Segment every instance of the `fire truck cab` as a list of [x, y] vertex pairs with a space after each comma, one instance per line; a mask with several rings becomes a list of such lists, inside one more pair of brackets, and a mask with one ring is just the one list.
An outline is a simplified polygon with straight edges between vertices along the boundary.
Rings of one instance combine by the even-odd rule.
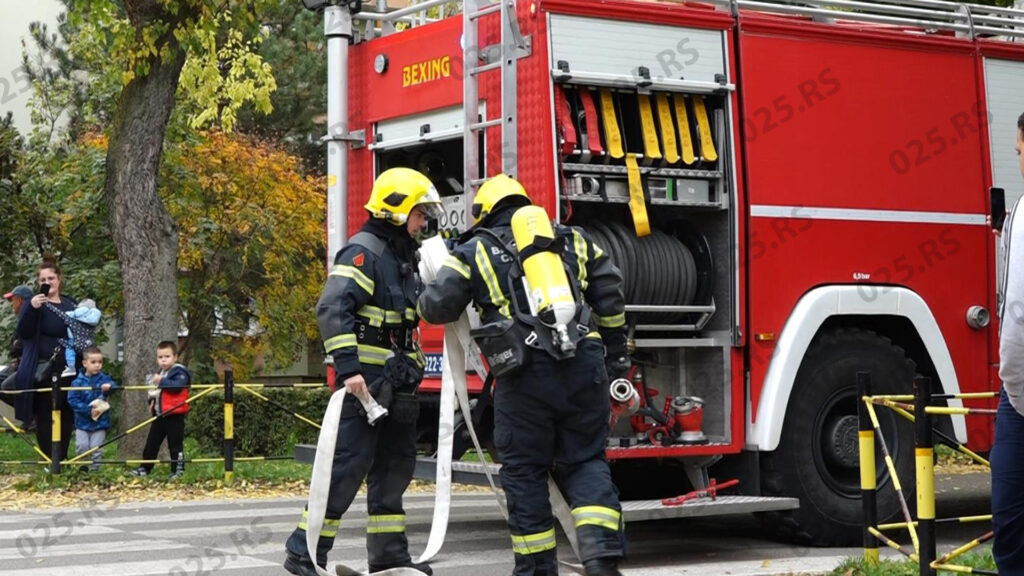
[[[928, 375], [937, 393], [997, 391], [996, 242], [987, 221], [992, 187], [1004, 189], [1008, 207], [1024, 192], [1013, 149], [1017, 118], [1024, 102], [1024, 11], [924, 0], [775, 2], [767, 0], [519, 0], [422, 1], [399, 9], [352, 0], [326, 8], [329, 59], [328, 251], [330, 259], [366, 217], [363, 206], [375, 175], [393, 166], [414, 167], [430, 177], [446, 202], [442, 233], [453, 238], [467, 226], [467, 207], [482, 179], [502, 172], [515, 176], [554, 219], [583, 228], [622, 270], [634, 367], [633, 382], [650, 411], [613, 424], [606, 452], [624, 500], [639, 500], [632, 517], [759, 512], [793, 538], [818, 545], [857, 544], [861, 534], [856, 373], [869, 372], [876, 393], [910, 393], [914, 375]], [[892, 412], [880, 411], [881, 428], [899, 474], [910, 478], [915, 464], [911, 425]], [[657, 499], [708, 486], [709, 478], [739, 478], [738, 495], [672, 513], [661, 510]], [[957, 416], [941, 423], [945, 435], [979, 452], [990, 449], [991, 422]], [[422, 337], [430, 374], [421, 389], [426, 424], [442, 361], [440, 328], [426, 328]], [[899, 513], [889, 473], [880, 462], [877, 468], [879, 521]], [[486, 430], [488, 397], [482, 394], [473, 415]], [[987, 399], [964, 401], [969, 406], [994, 407]], [[423, 438], [436, 438], [436, 428], [425, 427]]]

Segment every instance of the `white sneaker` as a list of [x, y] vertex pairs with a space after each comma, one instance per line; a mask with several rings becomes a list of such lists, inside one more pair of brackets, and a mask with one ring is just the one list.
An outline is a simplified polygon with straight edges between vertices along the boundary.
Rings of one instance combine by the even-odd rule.
[[73, 366], [66, 366], [62, 373], [61, 372], [60, 378], [74, 377], [78, 374]]

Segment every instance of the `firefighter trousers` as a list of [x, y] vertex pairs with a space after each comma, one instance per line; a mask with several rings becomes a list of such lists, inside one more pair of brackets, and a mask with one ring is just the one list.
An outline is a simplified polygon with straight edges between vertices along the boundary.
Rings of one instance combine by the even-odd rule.
[[[402, 497], [413, 476], [416, 456], [416, 422], [402, 422], [390, 415], [370, 427], [361, 406], [355, 396], [347, 395], [344, 401], [333, 462], [330, 490], [324, 524], [319, 537], [316, 553], [316, 564], [326, 565], [327, 553], [332, 547], [340, 526], [341, 518], [353, 501], [365, 477], [367, 484], [367, 551], [370, 565], [394, 565], [406, 563], [410, 558], [405, 530], [405, 516], [402, 504]], [[302, 520], [287, 540], [286, 547], [289, 552], [305, 559], [310, 559], [306, 542], [306, 528], [307, 511], [303, 510]], [[368, 383], [378, 375], [364, 374]]]
[[498, 382], [495, 393], [495, 444], [502, 462], [500, 478], [507, 497], [510, 530], [516, 563], [514, 575], [547, 576], [557, 574], [554, 522], [550, 507], [547, 478], [553, 467], [556, 480], [571, 505], [582, 560], [623, 556], [625, 542], [617, 491], [611, 480], [609, 468], [604, 456], [610, 409], [608, 379], [604, 365], [604, 350], [600, 340], [588, 338], [580, 341], [575, 358], [558, 362], [543, 352], [529, 350], [525, 366], [517, 373]]

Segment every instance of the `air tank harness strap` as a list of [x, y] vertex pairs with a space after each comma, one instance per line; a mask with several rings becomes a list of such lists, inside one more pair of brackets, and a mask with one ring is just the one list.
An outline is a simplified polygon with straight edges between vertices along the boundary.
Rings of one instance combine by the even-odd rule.
[[564, 250], [565, 244], [565, 238], [560, 236], [555, 238], [549, 238], [541, 236], [537, 236], [533, 238], [533, 243], [519, 250], [519, 258], [520, 262], [524, 261], [537, 253], [547, 251], [559, 254]]

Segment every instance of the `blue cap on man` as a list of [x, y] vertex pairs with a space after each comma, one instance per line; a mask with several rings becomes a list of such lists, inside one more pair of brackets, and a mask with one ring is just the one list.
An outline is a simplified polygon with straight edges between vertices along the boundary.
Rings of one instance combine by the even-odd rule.
[[18, 285], [10, 292], [3, 295], [4, 299], [10, 300], [16, 296], [24, 300], [30, 300], [34, 295], [32, 289], [25, 285]]

